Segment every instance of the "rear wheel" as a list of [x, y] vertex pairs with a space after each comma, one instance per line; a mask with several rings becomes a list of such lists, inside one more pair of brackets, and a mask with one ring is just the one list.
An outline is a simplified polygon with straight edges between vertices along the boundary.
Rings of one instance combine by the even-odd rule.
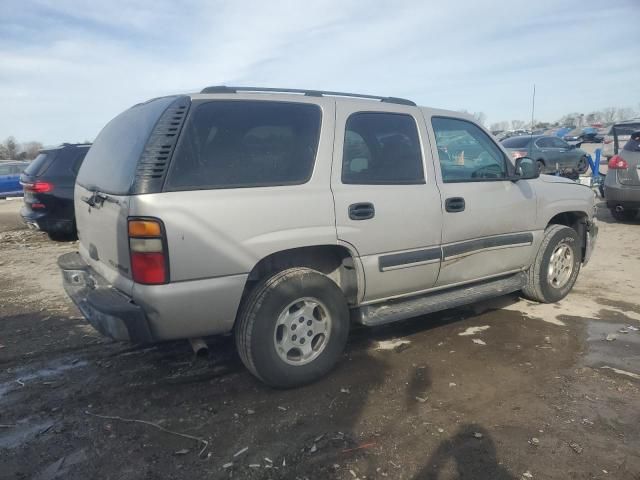
[[589, 163], [585, 155], [579, 159], [577, 166], [577, 170], [579, 174], [584, 174], [588, 171], [589, 167]]
[[275, 274], [257, 285], [243, 304], [235, 328], [235, 337], [237, 349], [244, 364], [256, 377], [271, 386], [285, 388], [298, 386], [315, 381], [327, 373], [336, 363], [345, 347], [349, 328], [349, 309], [342, 290], [330, 279], [318, 271], [307, 268], [292, 268]]
[[544, 172], [545, 164], [543, 160], [539, 159], [536, 163], [538, 170], [538, 171], [540, 174]]
[[635, 219], [638, 213], [638, 209], [627, 209], [620, 211], [616, 210], [616, 208], [612, 208], [610, 211], [615, 220], [622, 222], [631, 221]]
[[547, 226], [542, 243], [534, 261], [528, 272], [528, 283], [522, 290], [525, 297], [531, 300], [543, 303], [550, 303], [558, 301], [565, 297], [575, 284], [581, 266], [581, 250], [578, 235], [574, 229], [561, 225], [553, 225]]

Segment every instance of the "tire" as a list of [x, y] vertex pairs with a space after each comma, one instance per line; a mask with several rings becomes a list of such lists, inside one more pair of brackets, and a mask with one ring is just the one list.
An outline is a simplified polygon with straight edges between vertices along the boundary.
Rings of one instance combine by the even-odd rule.
[[621, 212], [618, 211], [614, 208], [610, 209], [611, 214], [615, 220], [622, 222], [627, 222], [631, 221], [635, 219], [638, 213], [638, 209], [626, 209]]
[[[345, 347], [350, 326], [348, 305], [342, 290], [330, 279], [316, 270], [295, 267], [279, 272], [259, 283], [242, 304], [235, 328], [235, 339], [238, 352], [243, 362], [253, 375], [270, 386], [280, 388], [291, 388], [313, 382], [328, 373], [337, 362]], [[309, 356], [304, 359], [305, 351]], [[297, 336], [298, 331], [304, 335]]]
[[544, 173], [545, 165], [544, 161], [540, 159], [536, 161], [536, 163], [538, 170], [539, 174], [540, 174]]
[[577, 170], [580, 175], [584, 174], [588, 171], [589, 167], [589, 163], [586, 157], [584, 156], [579, 159], [577, 166]]
[[[576, 281], [581, 265], [581, 247], [577, 232], [571, 228], [561, 225], [553, 225], [546, 227], [543, 240], [533, 264], [529, 269], [527, 285], [522, 289], [523, 296], [528, 299], [542, 303], [551, 303], [559, 301], [569, 293]], [[559, 259], [564, 257], [564, 261], [555, 262], [557, 268], [550, 270], [553, 253], [560, 254]], [[564, 274], [557, 275], [558, 271], [564, 271]], [[563, 267], [570, 268], [569, 272]], [[556, 276], [557, 282], [552, 279]], [[562, 255], [563, 250], [566, 254]]]

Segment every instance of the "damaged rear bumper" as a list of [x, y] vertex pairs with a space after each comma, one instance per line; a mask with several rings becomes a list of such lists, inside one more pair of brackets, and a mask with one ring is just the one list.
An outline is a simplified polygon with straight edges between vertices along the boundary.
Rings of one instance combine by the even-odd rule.
[[142, 308], [134, 303], [131, 298], [111, 286], [92, 268], [87, 264], [77, 252], [62, 255], [57, 260], [62, 273], [64, 289], [91, 325], [101, 333], [114, 339], [136, 343], [149, 343], [154, 341], [146, 316]]

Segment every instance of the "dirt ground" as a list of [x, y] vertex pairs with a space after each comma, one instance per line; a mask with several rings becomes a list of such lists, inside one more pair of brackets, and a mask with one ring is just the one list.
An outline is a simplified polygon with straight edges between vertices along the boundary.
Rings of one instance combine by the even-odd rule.
[[447, 311], [379, 329], [355, 328], [342, 361], [328, 377], [308, 387], [286, 391], [267, 389], [241, 366], [230, 337], [211, 339], [209, 358], [195, 358], [186, 341], [139, 348], [105, 339], [88, 326], [64, 294], [55, 261], [60, 254], [75, 250], [75, 243], [51, 243], [44, 234], [19, 229], [15, 217], [20, 201], [0, 203], [0, 478], [25, 479], [166, 479], [170, 478], [333, 479], [640, 479], [640, 324], [640, 220], [632, 224], [614, 223], [606, 210], [600, 209], [600, 241], [590, 264], [583, 269], [573, 293], [557, 305], [536, 305], [512, 295], [466, 308]]

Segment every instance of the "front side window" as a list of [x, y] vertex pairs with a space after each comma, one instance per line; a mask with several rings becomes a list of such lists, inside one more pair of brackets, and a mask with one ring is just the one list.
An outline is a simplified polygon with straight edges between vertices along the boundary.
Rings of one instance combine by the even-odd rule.
[[12, 166], [8, 165], [0, 165], [0, 175], [8, 175], [12, 173]]
[[390, 113], [365, 112], [352, 114], [347, 120], [345, 132], [343, 155], [342, 182], [346, 184], [376, 184], [383, 185], [424, 183], [424, 177], [419, 137], [415, 121], [410, 115]]
[[508, 176], [507, 161], [502, 151], [485, 132], [471, 122], [454, 118], [434, 117], [432, 121], [439, 157], [443, 182], [447, 183], [456, 182], [491, 180], [499, 180], [504, 179]]
[[262, 101], [211, 101], [197, 106], [189, 119], [171, 164], [166, 186], [166, 190], [183, 190], [251, 187], [302, 184], [311, 178], [320, 134], [321, 112], [318, 106], [310, 104]]

